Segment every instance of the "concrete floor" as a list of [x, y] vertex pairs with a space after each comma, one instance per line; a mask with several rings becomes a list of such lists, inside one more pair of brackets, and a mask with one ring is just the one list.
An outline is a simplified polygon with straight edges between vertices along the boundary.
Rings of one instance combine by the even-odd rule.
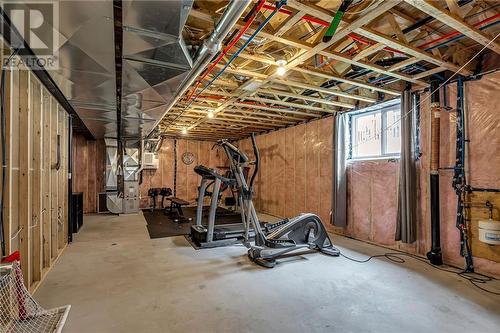
[[[285, 261], [271, 269], [258, 267], [247, 259], [245, 247], [240, 246], [196, 251], [181, 237], [150, 240], [142, 215], [121, 217], [100, 215], [86, 217], [84, 227], [56, 264], [34, 296], [44, 307], [54, 307], [69, 303], [73, 306], [63, 332], [324, 332], [497, 332], [500, 325], [500, 297], [489, 295], [475, 288], [455, 275], [436, 270], [425, 264], [410, 259], [404, 264], [396, 264], [380, 259], [363, 264], [319, 254], [312, 254]], [[345, 254], [360, 257], [369, 254], [384, 253], [386, 249], [335, 236], [335, 242]]]

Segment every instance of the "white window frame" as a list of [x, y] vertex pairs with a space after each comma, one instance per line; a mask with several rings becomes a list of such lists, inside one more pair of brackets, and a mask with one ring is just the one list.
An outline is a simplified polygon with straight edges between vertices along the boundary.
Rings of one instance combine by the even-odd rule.
[[[371, 107], [356, 111], [351, 112], [349, 115], [350, 116], [349, 121], [351, 125], [349, 129], [349, 136], [348, 140], [349, 150], [349, 160], [352, 161], [386, 159], [394, 159], [400, 157], [400, 152], [396, 153], [387, 153], [387, 141], [386, 139], [387, 131], [383, 130], [387, 128], [387, 113], [399, 109], [401, 113], [400, 99], [396, 99], [390, 101], [378, 104]], [[357, 143], [357, 136], [354, 134], [358, 131], [356, 127], [357, 123], [356, 121], [359, 117], [377, 113], [381, 113], [381, 155], [353, 156], [353, 148]]]

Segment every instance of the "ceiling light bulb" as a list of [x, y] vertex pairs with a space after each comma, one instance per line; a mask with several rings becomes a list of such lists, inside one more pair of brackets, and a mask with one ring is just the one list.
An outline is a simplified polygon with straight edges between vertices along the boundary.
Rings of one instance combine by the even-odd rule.
[[284, 67], [280, 67], [282, 66], [278, 67], [276, 73], [278, 74], [276, 75], [283, 76], [286, 72], [286, 68]]
[[277, 75], [282, 76], [286, 73], [286, 69], [285, 67], [287, 63], [287, 61], [283, 59], [280, 59], [276, 61], [277, 66], [278, 64], [277, 72], [276, 70]]
[[183, 135], [186, 135], [188, 132], [187, 128], [183, 128], [181, 132]]
[[283, 59], [279, 59], [281, 60], [277, 60], [276, 63], [279, 67], [284, 67], [287, 63], [287, 61]]
[[214, 118], [214, 111], [213, 110], [209, 110], [208, 113], [208, 118]]

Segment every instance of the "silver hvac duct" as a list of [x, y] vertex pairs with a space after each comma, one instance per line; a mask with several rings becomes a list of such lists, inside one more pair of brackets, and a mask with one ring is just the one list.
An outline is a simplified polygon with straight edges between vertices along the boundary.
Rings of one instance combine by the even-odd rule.
[[106, 182], [105, 187], [107, 194], [106, 204], [109, 211], [115, 214], [120, 214], [137, 213], [139, 210], [139, 175], [142, 169], [143, 155], [144, 149], [143, 140], [137, 141], [126, 141], [119, 145], [117, 139], [105, 139], [106, 149]]
[[196, 79], [208, 65], [213, 58], [221, 49], [222, 42], [232, 29], [247, 7], [251, 2], [251, 0], [231, 0], [224, 13], [220, 19], [210, 37], [204, 40], [203, 44], [198, 51], [193, 62], [193, 66], [189, 74], [180, 85], [175, 94], [175, 96], [168, 104], [164, 112], [155, 124], [153, 128], [156, 128], [163, 117], [169, 112], [171, 108], [193, 83]]

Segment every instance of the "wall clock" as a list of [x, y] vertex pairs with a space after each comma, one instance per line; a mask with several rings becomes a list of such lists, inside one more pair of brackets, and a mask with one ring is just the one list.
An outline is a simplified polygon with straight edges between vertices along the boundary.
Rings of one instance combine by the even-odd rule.
[[185, 152], [182, 156], [182, 160], [184, 164], [189, 165], [193, 163], [195, 159], [195, 158], [194, 154], [190, 152]]

